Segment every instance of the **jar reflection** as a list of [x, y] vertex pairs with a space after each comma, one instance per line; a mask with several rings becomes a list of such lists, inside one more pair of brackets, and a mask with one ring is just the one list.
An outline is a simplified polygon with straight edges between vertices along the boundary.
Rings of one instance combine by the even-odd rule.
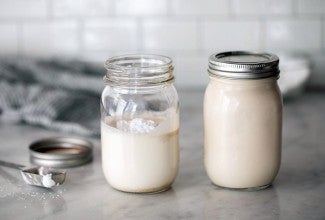
[[265, 190], [252, 192], [240, 191], [236, 190], [212, 189], [207, 192], [207, 196], [208, 198], [205, 204], [205, 215], [206, 219], [241, 219], [245, 220], [258, 219], [279, 219], [280, 215], [280, 210], [279, 201], [276, 189], [272, 186]]
[[158, 194], [148, 194], [142, 195], [129, 193], [123, 194], [116, 192], [110, 191], [103, 197], [107, 198], [103, 201], [103, 211], [102, 209], [104, 219], [177, 219], [179, 215], [179, 208], [178, 199], [174, 190], [172, 188], [164, 193]]

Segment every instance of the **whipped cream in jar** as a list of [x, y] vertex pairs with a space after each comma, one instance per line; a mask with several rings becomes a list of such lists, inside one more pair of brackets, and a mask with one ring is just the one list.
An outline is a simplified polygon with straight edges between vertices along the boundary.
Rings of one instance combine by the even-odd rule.
[[105, 65], [107, 72], [104, 78], [106, 85], [103, 91], [101, 99], [101, 132], [102, 154], [102, 166], [105, 177], [109, 184], [114, 188], [121, 191], [139, 193], [146, 193], [159, 192], [170, 188], [178, 172], [179, 158], [179, 109], [178, 96], [175, 88], [173, 84], [174, 78], [172, 72], [173, 71], [172, 60], [168, 57], [157, 55], [128, 55], [124, 56], [114, 57], [106, 61]]
[[277, 82], [279, 76], [278, 57], [272, 54], [236, 51], [216, 54], [211, 55], [209, 59], [209, 68], [208, 70], [210, 81], [206, 89], [204, 101], [204, 161], [206, 170], [209, 177], [214, 184], [221, 187], [237, 189], [260, 189], [269, 186], [277, 175], [280, 166], [281, 158], [282, 112], [282, 97]]

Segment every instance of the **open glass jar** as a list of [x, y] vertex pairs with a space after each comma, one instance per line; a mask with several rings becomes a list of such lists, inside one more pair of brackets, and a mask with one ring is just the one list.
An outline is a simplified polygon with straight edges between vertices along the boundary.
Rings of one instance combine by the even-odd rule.
[[102, 153], [102, 167], [107, 180], [113, 188], [123, 191], [140, 193], [157, 192], [165, 190], [169, 188], [177, 175], [179, 162], [179, 105], [177, 92], [173, 84], [174, 78], [172, 73], [173, 71], [172, 60], [168, 57], [157, 55], [128, 55], [110, 58], [105, 64], [107, 72], [104, 78], [106, 85], [102, 93], [101, 100], [101, 131]]
[[206, 170], [212, 182], [217, 185], [223, 187], [241, 189], [257, 189], [264, 188], [270, 185], [276, 176], [280, 166], [281, 156], [282, 110], [282, 97], [277, 82], [279, 74], [279, 70], [278, 66], [279, 60], [277, 56], [265, 53], [255, 53], [239, 51], [214, 54], [210, 56], [208, 69], [210, 81], [205, 93], [204, 106], [204, 125], [205, 135], [204, 158]]

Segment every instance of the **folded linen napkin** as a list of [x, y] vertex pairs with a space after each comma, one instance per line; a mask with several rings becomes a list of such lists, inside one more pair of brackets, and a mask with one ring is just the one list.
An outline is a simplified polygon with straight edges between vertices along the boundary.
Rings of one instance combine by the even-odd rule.
[[104, 86], [102, 79], [104, 73], [104, 69], [95, 65], [73, 60], [67, 61], [57, 59], [47, 60], [41, 60], [26, 58], [17, 59], [0, 59], [0, 122], [7, 123], [24, 123], [41, 126], [51, 129], [82, 135], [99, 135], [100, 131], [100, 112], [99, 108], [100, 98], [100, 94]]

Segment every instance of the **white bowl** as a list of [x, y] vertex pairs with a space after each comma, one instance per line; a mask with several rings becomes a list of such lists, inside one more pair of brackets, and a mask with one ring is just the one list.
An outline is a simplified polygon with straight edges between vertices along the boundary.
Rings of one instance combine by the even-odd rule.
[[311, 73], [310, 68], [309, 60], [302, 56], [298, 56], [282, 55], [284, 56], [279, 56], [280, 60], [280, 78], [278, 82], [279, 84], [280, 89], [282, 93], [284, 98], [291, 97], [295, 97], [301, 94], [304, 90], [307, 81]]

